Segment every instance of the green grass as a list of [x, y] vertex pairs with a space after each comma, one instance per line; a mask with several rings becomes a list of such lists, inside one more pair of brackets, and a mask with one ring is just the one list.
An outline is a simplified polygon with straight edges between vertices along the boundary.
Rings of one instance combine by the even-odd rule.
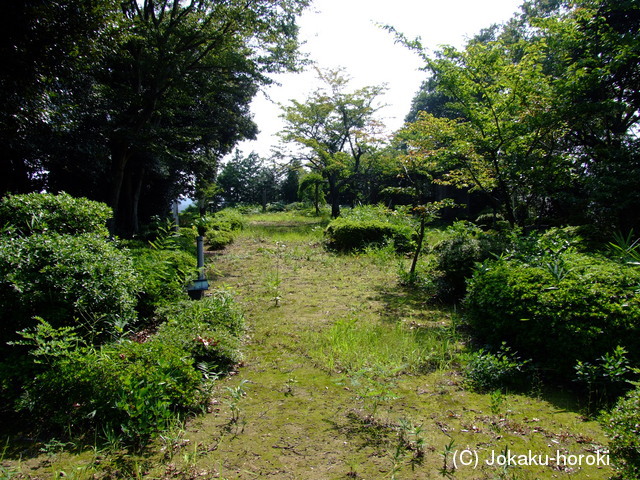
[[435, 370], [447, 368], [457, 356], [457, 340], [450, 328], [409, 327], [401, 323], [391, 324], [387, 322], [370, 323], [360, 322], [356, 315], [337, 321], [328, 329], [321, 334], [312, 336], [309, 341], [311, 345], [311, 355], [318, 364], [332, 372], [352, 372], [368, 368], [381, 371], [412, 373], [424, 373]]

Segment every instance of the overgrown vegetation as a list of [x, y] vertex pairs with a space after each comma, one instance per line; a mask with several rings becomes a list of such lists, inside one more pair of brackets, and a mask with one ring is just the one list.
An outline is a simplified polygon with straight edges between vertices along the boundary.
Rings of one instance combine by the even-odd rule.
[[10, 415], [13, 410], [26, 419], [31, 427], [91, 441], [95, 437], [115, 438], [128, 445], [143, 445], [174, 421], [208, 402], [208, 384], [239, 362], [239, 343], [243, 330], [242, 315], [229, 292], [219, 290], [197, 303], [186, 300], [185, 285], [195, 277], [194, 244], [184, 251], [190, 235], [162, 227], [147, 248], [126, 249], [109, 239], [104, 224], [109, 210], [106, 206], [79, 198], [31, 195], [13, 196], [3, 200], [5, 231], [13, 233], [0, 238], [0, 269], [3, 279], [0, 287], [2, 362], [0, 384], [5, 402], [2, 415]]
[[[152, 445], [160, 433], [199, 409], [232, 414], [209, 452], [227, 449], [222, 437], [254, 432], [253, 440], [269, 438], [268, 452], [298, 452], [283, 405], [305, 418], [315, 409], [291, 402], [294, 395], [317, 408], [321, 391], [343, 403], [336, 417], [314, 418], [348, 440], [332, 446], [338, 452], [354, 441], [374, 464], [362, 477], [380, 474], [393, 479], [429, 465], [426, 475], [521, 478], [512, 468], [463, 474], [456, 464], [456, 444], [479, 449], [528, 445], [600, 451], [600, 429], [588, 423], [598, 416], [610, 438], [611, 454], [621, 479], [640, 477], [638, 434], [640, 357], [640, 238], [639, 113], [640, 6], [627, 0], [526, 1], [511, 21], [482, 30], [461, 48], [425, 46], [386, 26], [396, 40], [420, 55], [427, 75], [402, 129], [390, 136], [377, 116], [383, 85], [351, 89], [347, 71], [316, 68], [321, 85], [304, 99], [283, 104], [281, 140], [294, 146], [264, 159], [253, 153], [221, 161], [240, 140], [256, 136], [248, 105], [260, 87], [272, 83], [271, 74], [300, 69], [296, 19], [310, 3], [305, 0], [119, 2], [70, 0], [63, 2], [18, 2], [7, 8], [6, 67], [0, 77], [0, 136], [4, 149], [0, 213], [0, 414], [24, 426], [23, 438], [50, 438], [44, 450], [101, 441], [138, 448]], [[285, 399], [268, 396], [257, 417], [242, 410], [255, 386], [245, 379], [219, 387], [215, 380], [242, 362], [243, 315], [224, 284], [198, 302], [187, 301], [185, 286], [206, 272], [212, 282], [228, 280], [244, 289], [243, 303], [253, 313], [254, 374], [280, 384], [254, 390], [284, 393]], [[190, 478], [215, 475], [197, 470], [199, 442], [184, 456], [188, 469], [152, 473], [155, 478]], [[172, 201], [187, 196], [197, 201], [177, 224], [165, 219]], [[213, 263], [196, 272], [194, 243], [204, 236]], [[289, 475], [264, 449], [265, 463], [250, 476]], [[534, 415], [563, 409], [573, 423], [560, 432], [556, 423]], [[578, 472], [555, 464], [555, 470], [526, 470], [525, 478]], [[173, 459], [183, 446], [177, 439], [165, 443], [165, 459]], [[104, 475], [142, 478], [144, 467]], [[244, 475], [253, 459], [234, 464], [235, 474]], [[551, 411], [543, 402], [545, 395], [562, 408]], [[437, 469], [427, 455], [442, 450]], [[410, 417], [434, 420], [437, 430]], [[345, 475], [360, 476], [354, 463]], [[269, 436], [285, 432], [275, 444]], [[325, 469], [323, 478], [340, 476]]]

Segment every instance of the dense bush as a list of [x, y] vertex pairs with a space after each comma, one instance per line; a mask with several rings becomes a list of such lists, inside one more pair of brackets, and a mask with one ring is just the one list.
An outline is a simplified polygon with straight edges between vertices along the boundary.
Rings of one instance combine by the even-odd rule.
[[333, 249], [341, 251], [348, 251], [361, 250], [371, 245], [383, 246], [391, 240], [398, 251], [410, 251], [414, 246], [413, 239], [415, 232], [407, 215], [391, 211], [381, 206], [361, 206], [345, 212], [343, 216], [332, 221], [327, 227], [325, 231], [328, 246]]
[[[5, 400], [2, 409], [26, 414], [40, 426], [64, 428], [67, 433], [84, 433], [87, 428], [97, 435], [112, 432], [128, 442], [142, 442], [163, 428], [175, 415], [190, 409], [205, 399], [203, 388], [207, 380], [236, 363], [243, 325], [242, 316], [230, 295], [224, 291], [200, 302], [188, 302], [184, 289], [185, 283], [196, 275], [194, 256], [182, 249], [193, 250], [195, 229], [183, 229], [176, 233], [170, 223], [158, 224], [149, 243], [129, 242], [130, 249], [119, 249], [117, 244], [109, 240], [102, 224], [109, 211], [104, 205], [64, 196], [33, 195], [22, 203], [33, 209], [29, 216], [15, 196], [10, 198], [17, 206], [15, 216], [9, 215], [11, 202], [3, 201], [5, 225], [0, 247], [0, 392]], [[164, 322], [153, 336], [148, 323], [142, 335], [128, 335], [138, 319], [136, 305], [144, 316], [156, 315]], [[232, 228], [238, 228], [237, 218], [228, 213], [223, 221]]]
[[231, 296], [227, 292], [219, 291], [213, 293], [212, 297], [206, 297], [197, 302], [183, 302], [169, 306], [160, 312], [166, 319], [159, 329], [156, 335], [156, 340], [169, 345], [173, 345], [187, 352], [199, 364], [204, 364], [209, 371], [223, 371], [239, 361], [239, 346], [240, 336], [244, 327], [243, 315]]
[[14, 195], [0, 199], [0, 227], [7, 226], [11, 227], [15, 235], [27, 236], [36, 233], [45, 233], [74, 234], [93, 233], [104, 236], [109, 235], [105, 224], [112, 215], [111, 209], [105, 204], [82, 198], [76, 198], [64, 193], [58, 195], [31, 193], [32, 194]]
[[629, 360], [637, 363], [640, 350], [640, 291], [640, 270], [605, 259], [576, 253], [566, 253], [555, 257], [542, 257], [534, 264], [515, 259], [487, 262], [477, 269], [469, 284], [468, 294], [465, 300], [466, 316], [474, 334], [482, 341], [496, 346], [505, 341], [516, 350], [550, 370], [563, 376], [570, 376], [577, 361], [590, 362], [621, 346], [634, 355]]
[[471, 354], [465, 372], [465, 379], [468, 385], [474, 390], [480, 392], [485, 392], [505, 388], [519, 389], [526, 386], [529, 360], [523, 360], [506, 345], [503, 343], [496, 353], [481, 349]]
[[[78, 433], [86, 429], [94, 429], [97, 434], [111, 431], [127, 442], [142, 442], [164, 428], [169, 420], [181, 412], [186, 412], [206, 400], [206, 381], [236, 363], [241, 356], [238, 349], [243, 329], [243, 316], [232, 296], [227, 291], [220, 291], [198, 302], [186, 301], [163, 308], [161, 314], [166, 321], [144, 344], [124, 339], [97, 348], [90, 346], [73, 327], [55, 328], [42, 319], [37, 326], [22, 333], [21, 348], [28, 348], [32, 363], [29, 376], [2, 380], [6, 384], [19, 385], [20, 395], [14, 406], [18, 412], [25, 412], [45, 426], [62, 428]], [[5, 375], [19, 375], [6, 369]]]
[[205, 217], [205, 239], [209, 248], [213, 250], [218, 250], [233, 242], [238, 231], [243, 229], [245, 225], [245, 220], [239, 211], [232, 209], [224, 209], [211, 216]]
[[33, 324], [32, 317], [37, 315], [45, 318], [55, 326], [84, 324], [88, 335], [107, 339], [114, 325], [133, 324], [136, 319], [135, 304], [140, 281], [130, 259], [105, 238], [91, 234], [74, 235], [35, 234], [25, 238], [0, 238], [0, 334], [4, 342], [16, 332]]
[[237, 209], [224, 209], [216, 213], [212, 216], [209, 224], [210, 228], [217, 228], [232, 231], [241, 230], [246, 226], [246, 221], [242, 214]]
[[[185, 352], [174, 346], [152, 341], [143, 344], [127, 341], [105, 345], [98, 349], [74, 341], [72, 332], [67, 332], [55, 342], [48, 342], [43, 330], [48, 329], [45, 323], [45, 328], [35, 335], [38, 339], [38, 347], [32, 352], [43, 362], [32, 379], [24, 385], [22, 394], [16, 405], [17, 412], [25, 412], [42, 425], [51, 428], [63, 428], [76, 434], [93, 427], [101, 427], [97, 432], [111, 431], [127, 442], [142, 442], [166, 426], [168, 420], [176, 413], [192, 407], [198, 403], [201, 376], [194, 367], [194, 362]], [[62, 337], [68, 343], [76, 343], [73, 349], [53, 349], [48, 346], [59, 344]], [[42, 350], [49, 353], [42, 356]]]
[[129, 253], [133, 260], [133, 266], [139, 274], [140, 282], [140, 293], [138, 305], [138, 311], [144, 318], [152, 315], [158, 307], [164, 306], [187, 298], [185, 286], [197, 276], [196, 261], [195, 256], [180, 250], [161, 250], [144, 248], [130, 250]]
[[620, 478], [627, 479], [640, 479], [640, 386], [638, 386], [624, 397], [620, 398], [618, 402], [611, 412], [604, 427], [610, 439], [609, 450], [614, 465], [620, 474]]
[[434, 259], [431, 268], [432, 281], [435, 285], [435, 296], [441, 300], [448, 301], [456, 301], [461, 299], [466, 291], [466, 281], [470, 278], [477, 263], [500, 253], [506, 246], [505, 238], [492, 232], [486, 233], [471, 223], [461, 221], [454, 224], [447, 231], [447, 238], [434, 245], [431, 249]]

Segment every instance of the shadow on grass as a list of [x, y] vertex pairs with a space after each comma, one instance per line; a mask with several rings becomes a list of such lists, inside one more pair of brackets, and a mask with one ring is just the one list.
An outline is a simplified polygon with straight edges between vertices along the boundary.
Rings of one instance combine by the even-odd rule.
[[431, 295], [422, 290], [397, 284], [378, 287], [374, 300], [381, 302], [384, 306], [381, 316], [382, 320], [394, 323], [403, 320], [408, 321], [417, 326], [434, 328], [443, 327], [449, 328], [457, 323], [457, 312], [459, 308], [455, 305], [448, 305], [436, 303]]
[[[460, 306], [437, 303], [426, 291], [397, 284], [380, 287], [374, 299], [382, 303], [381, 319], [391, 323], [404, 322], [411, 327], [438, 334], [458, 344], [460, 356], [463, 360], [460, 367], [463, 371], [465, 363], [463, 357], [485, 346], [474, 340], [473, 333], [465, 323]], [[586, 419], [595, 419], [602, 405], [596, 404], [576, 384], [559, 380], [550, 372], [535, 370], [531, 373], [530, 383], [526, 388], [511, 392], [539, 399], [550, 404], [559, 412], [568, 412], [580, 414]]]

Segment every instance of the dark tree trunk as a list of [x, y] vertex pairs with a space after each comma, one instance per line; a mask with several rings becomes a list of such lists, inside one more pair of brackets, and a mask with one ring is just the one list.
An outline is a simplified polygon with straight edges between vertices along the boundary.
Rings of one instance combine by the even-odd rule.
[[331, 203], [331, 212], [332, 218], [336, 218], [340, 216], [340, 208], [339, 187], [336, 179], [334, 175], [329, 175], [328, 179], [329, 187], [329, 192]]
[[412, 284], [415, 280], [415, 273], [417, 262], [421, 252], [423, 244], [425, 233], [426, 218], [424, 214], [420, 217], [420, 224], [418, 240], [416, 250], [412, 262], [410, 270], [409, 279]]
[[113, 217], [109, 223], [109, 230], [112, 235], [117, 234], [121, 221], [120, 207], [122, 190], [126, 169], [130, 155], [129, 147], [122, 142], [114, 141], [111, 150], [112, 163], [111, 180], [109, 203], [113, 211]]
[[320, 216], [319, 199], [319, 189], [320, 187], [319, 183], [315, 183], [314, 190], [314, 204], [315, 208], [316, 216]]
[[139, 170], [138, 176], [133, 193], [131, 209], [131, 220], [132, 234], [135, 235], [139, 233], [139, 205], [142, 189], [145, 170], [143, 165]]

